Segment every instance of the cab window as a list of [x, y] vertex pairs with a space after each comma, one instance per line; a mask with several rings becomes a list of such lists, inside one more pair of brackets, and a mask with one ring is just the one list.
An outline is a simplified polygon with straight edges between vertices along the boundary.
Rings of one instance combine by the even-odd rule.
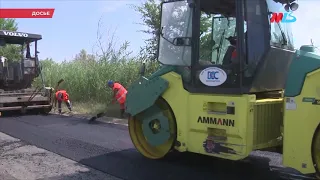
[[159, 44], [159, 48], [158, 57], [159, 62], [163, 64], [167, 64], [179, 66], [191, 66], [191, 45], [181, 44], [180, 41], [182, 40], [186, 42], [189, 41], [191, 44], [192, 30], [192, 10], [187, 4], [187, 2], [183, 1], [176, 1], [178, 2], [163, 3], [162, 7], [161, 28]]
[[206, 62], [214, 64], [224, 64], [223, 60], [224, 60], [228, 48], [231, 44], [229, 43], [235, 41], [236, 33], [236, 18], [228, 18], [221, 15], [212, 15], [214, 14], [209, 15], [202, 13], [200, 22], [201, 26], [200, 27], [200, 40], [199, 59], [200, 63]]
[[285, 5], [281, 4], [280, 2], [276, 2], [273, 0], [266, 0], [268, 8], [269, 21], [271, 34], [270, 45], [277, 47], [279, 47], [285, 49], [293, 50], [294, 48], [293, 41], [293, 37], [291, 27], [291, 22], [282, 22], [281, 20], [277, 22], [275, 21], [271, 22], [271, 19], [276, 17], [272, 17], [275, 15], [279, 15], [281, 13], [286, 14], [286, 19], [295, 21], [293, 20], [295, 19], [294, 14], [291, 10], [287, 11], [284, 9]]

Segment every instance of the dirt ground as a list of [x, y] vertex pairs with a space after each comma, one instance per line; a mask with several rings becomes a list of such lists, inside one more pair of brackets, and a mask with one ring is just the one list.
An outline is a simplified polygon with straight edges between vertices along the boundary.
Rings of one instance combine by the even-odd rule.
[[[79, 118], [88, 119], [88, 121], [91, 117], [96, 115], [97, 113], [106, 112], [106, 113], [108, 117], [102, 117], [96, 120], [101, 121], [107, 123], [117, 124], [126, 125], [127, 127], [128, 121], [127, 119], [121, 119], [120, 116], [119, 104], [115, 104], [107, 106], [103, 104], [87, 103], [79, 103], [75, 102], [73, 105], [73, 112], [69, 114], [69, 111], [63, 104], [62, 108], [63, 114], [61, 115], [68, 116], [73, 116]], [[58, 114], [58, 112], [52, 110], [51, 113], [56, 114]]]
[[57, 154], [51, 152], [26, 143], [20, 140], [7, 135], [3, 133], [0, 133], [0, 180], [41, 180], [39, 179], [54, 180], [72, 179], [76, 180], [80, 179], [87, 180], [95, 179], [104, 180], [118, 180], [118, 178], [113, 177], [102, 172], [95, 170], [71, 160], [63, 157]]

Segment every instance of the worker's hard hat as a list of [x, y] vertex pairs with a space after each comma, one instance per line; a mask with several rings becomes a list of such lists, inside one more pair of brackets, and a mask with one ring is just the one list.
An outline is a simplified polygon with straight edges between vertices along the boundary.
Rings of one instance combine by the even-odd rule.
[[108, 80], [107, 85], [109, 86], [113, 84], [113, 81], [112, 80]]

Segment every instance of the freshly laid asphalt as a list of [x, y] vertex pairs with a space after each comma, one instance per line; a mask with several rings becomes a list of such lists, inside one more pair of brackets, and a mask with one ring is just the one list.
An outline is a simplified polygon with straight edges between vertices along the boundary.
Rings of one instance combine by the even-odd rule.
[[13, 136], [31, 144], [58, 154], [105, 173], [122, 179], [135, 180], [192, 180], [196, 179], [235, 180], [239, 179], [244, 180], [271, 180], [278, 179], [277, 175], [269, 170], [269, 159], [263, 157], [254, 159], [249, 162], [233, 162], [190, 153], [172, 153], [163, 160], [148, 160], [138, 153], [134, 148], [131, 142], [126, 126], [110, 124], [99, 122], [89, 125], [87, 120], [78, 118], [54, 115], [43, 116], [37, 115], [25, 115], [27, 116], [5, 117], [0, 117], [0, 132]]

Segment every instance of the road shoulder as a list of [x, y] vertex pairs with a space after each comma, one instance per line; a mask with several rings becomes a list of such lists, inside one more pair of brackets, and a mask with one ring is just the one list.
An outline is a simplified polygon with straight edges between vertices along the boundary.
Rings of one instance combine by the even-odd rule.
[[[123, 119], [112, 117], [102, 117], [100, 118], [99, 118], [95, 121], [104, 122], [102, 123], [116, 124], [126, 126], [128, 126], [128, 119]], [[88, 114], [72, 113], [65, 113], [61, 114], [63, 116], [74, 117], [76, 118], [89, 120], [92, 116], [93, 115]], [[52, 113], [50, 114], [59, 115], [58, 113], [57, 113]]]

